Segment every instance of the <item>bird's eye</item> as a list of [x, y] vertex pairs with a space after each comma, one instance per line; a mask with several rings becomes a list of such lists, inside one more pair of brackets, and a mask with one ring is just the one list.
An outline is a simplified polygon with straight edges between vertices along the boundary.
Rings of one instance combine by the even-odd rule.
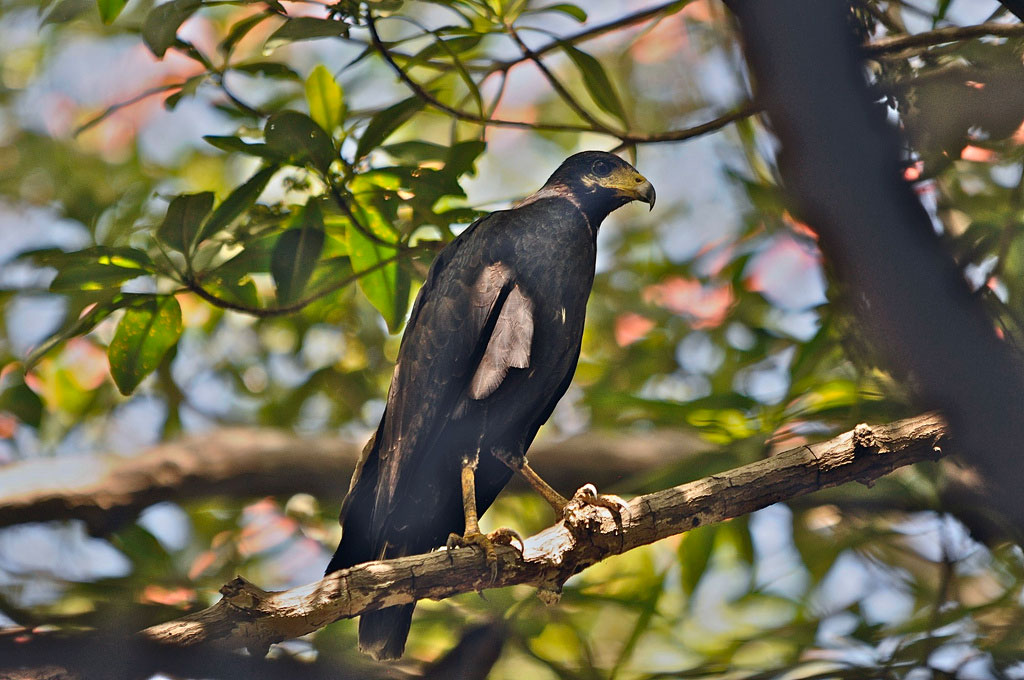
[[594, 163], [592, 167], [593, 174], [597, 176], [602, 177], [609, 175], [611, 171], [611, 165], [605, 161], [598, 160]]

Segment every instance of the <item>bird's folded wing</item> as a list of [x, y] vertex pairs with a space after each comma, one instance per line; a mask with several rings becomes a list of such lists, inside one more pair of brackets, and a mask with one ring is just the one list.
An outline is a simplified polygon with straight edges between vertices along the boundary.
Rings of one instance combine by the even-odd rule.
[[529, 364], [534, 327], [532, 302], [518, 285], [513, 285], [504, 300], [487, 343], [486, 349], [476, 369], [469, 385], [468, 394], [472, 399], [481, 400], [493, 393], [504, 379], [510, 368], [527, 368]]

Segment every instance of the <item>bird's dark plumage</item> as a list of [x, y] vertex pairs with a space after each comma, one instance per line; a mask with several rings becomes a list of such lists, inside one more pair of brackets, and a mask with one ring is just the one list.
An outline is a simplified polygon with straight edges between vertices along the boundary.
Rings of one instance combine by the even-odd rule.
[[[444, 545], [450, 533], [462, 534], [465, 527], [460, 479], [463, 459], [478, 457], [475, 492], [478, 511], [482, 514], [514, 474], [495, 454], [520, 460], [569, 385], [578, 360], [586, 306], [594, 277], [596, 233], [608, 213], [634, 199], [654, 204], [654, 188], [625, 161], [604, 152], [582, 152], [567, 159], [540, 190], [511, 210], [497, 211], [475, 222], [438, 255], [420, 291], [405, 331], [383, 417], [354, 477], [342, 511], [343, 537], [327, 573], [363, 562], [426, 552]], [[413, 604], [363, 614], [359, 628], [361, 649], [377, 658], [400, 658], [408, 634]]]

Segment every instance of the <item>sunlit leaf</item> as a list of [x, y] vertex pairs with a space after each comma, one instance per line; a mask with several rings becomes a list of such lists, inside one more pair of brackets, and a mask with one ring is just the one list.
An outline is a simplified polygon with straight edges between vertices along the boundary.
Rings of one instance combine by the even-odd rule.
[[559, 3], [552, 5], [538, 8], [533, 12], [558, 12], [569, 16], [582, 23], [587, 20], [587, 14], [583, 9], [576, 5], [568, 3]]
[[183, 253], [190, 253], [202, 223], [213, 207], [214, 195], [211, 191], [194, 194], [180, 195], [173, 198], [168, 207], [166, 215], [161, 225], [157, 230], [157, 237], [164, 243]]
[[342, 89], [331, 73], [323, 64], [319, 64], [311, 73], [305, 84], [305, 93], [311, 117], [320, 127], [329, 133], [335, 130], [342, 122], [344, 102]]
[[[398, 250], [382, 244], [372, 239], [349, 224], [346, 236], [353, 271], [368, 272], [359, 278], [359, 286], [367, 298], [382, 315], [391, 333], [398, 333], [404, 320], [408, 306], [411, 283], [407, 272], [395, 261], [387, 262], [397, 256]], [[397, 240], [395, 233], [374, 209], [363, 209], [361, 213], [362, 221], [378, 239], [388, 241]]]
[[601, 109], [617, 118], [622, 122], [626, 123], [626, 114], [620, 99], [604, 68], [596, 58], [568, 43], [563, 43], [562, 47], [581, 73], [585, 87], [593, 100]]
[[25, 369], [30, 370], [48, 352], [61, 343], [71, 338], [86, 334], [113, 312], [146, 296], [134, 294], [124, 294], [114, 291], [90, 291], [77, 293], [69, 298], [72, 302], [66, 322], [59, 329], [39, 345], [33, 348], [25, 360]]
[[265, 135], [267, 144], [270, 149], [290, 158], [295, 162], [304, 164], [308, 162], [322, 172], [326, 173], [330, 165], [338, 156], [330, 136], [307, 115], [293, 111], [286, 111], [270, 116], [265, 127]]
[[168, 48], [175, 43], [177, 31], [181, 24], [200, 8], [201, 0], [172, 0], [151, 9], [147, 16], [142, 29], [142, 36], [145, 43], [156, 56], [162, 58]]
[[127, 3], [127, 0], [97, 0], [97, 4], [102, 21], [106, 24], [112, 23], [121, 12]]
[[54, 292], [65, 292], [79, 290], [94, 290], [118, 287], [124, 282], [147, 274], [147, 272], [138, 268], [96, 263], [69, 265], [60, 269], [48, 288]]
[[195, 239], [197, 243], [212, 236], [229, 225], [240, 215], [254, 204], [278, 168], [276, 165], [270, 165], [259, 171], [243, 184], [235, 189], [213, 212], [203, 225]]
[[304, 208], [299, 218], [299, 225], [282, 234], [273, 251], [270, 268], [276, 286], [278, 301], [284, 304], [294, 301], [301, 295], [312, 273], [323, 248], [325, 235], [322, 214], [316, 199], [311, 199]]
[[119, 390], [126, 395], [130, 394], [149, 373], [156, 369], [166, 352], [177, 343], [182, 331], [181, 310], [175, 296], [150, 296], [145, 300], [137, 302], [126, 309], [108, 349], [111, 374]]
[[370, 121], [359, 140], [356, 151], [356, 160], [361, 159], [383, 142], [403, 124], [424, 107], [424, 102], [418, 97], [413, 96], [377, 113]]

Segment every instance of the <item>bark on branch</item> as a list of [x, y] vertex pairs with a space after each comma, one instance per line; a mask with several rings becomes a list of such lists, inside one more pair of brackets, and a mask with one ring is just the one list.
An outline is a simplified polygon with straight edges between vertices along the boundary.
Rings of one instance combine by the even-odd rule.
[[[325, 500], [341, 500], [362, 446], [350, 440], [335, 437], [301, 438], [278, 430], [249, 428], [228, 428], [155, 446], [137, 456], [89, 455], [36, 459], [0, 467], [0, 527], [29, 522], [71, 519], [84, 519], [95, 533], [103, 534], [131, 520], [144, 508], [161, 501], [227, 495], [254, 497], [305, 492]], [[530, 460], [557, 487], [574, 488], [582, 479], [605, 487], [639, 472], [674, 463], [709, 447], [693, 434], [679, 430], [664, 430], [642, 435], [593, 432], [559, 442], [541, 441], [531, 449]]]
[[876, 427], [862, 425], [829, 441], [792, 449], [755, 463], [631, 500], [620, 528], [605, 510], [575, 507], [569, 518], [527, 539], [523, 557], [512, 547], [499, 546], [499, 570], [493, 581], [481, 553], [470, 547], [363, 564], [331, 575], [320, 581], [286, 591], [266, 592], [239, 577], [222, 588], [223, 599], [212, 607], [142, 631], [143, 638], [181, 648], [211, 642], [232, 648], [245, 647], [258, 653], [273, 643], [307, 634], [334, 621], [384, 607], [425, 599], [440, 599], [476, 590], [520, 584], [535, 585], [544, 601], [555, 601], [567, 578], [601, 560], [702, 525], [745, 515], [774, 503], [853, 481], [868, 483], [902, 466], [941, 456], [948, 445], [945, 422], [936, 414], [925, 415]]

